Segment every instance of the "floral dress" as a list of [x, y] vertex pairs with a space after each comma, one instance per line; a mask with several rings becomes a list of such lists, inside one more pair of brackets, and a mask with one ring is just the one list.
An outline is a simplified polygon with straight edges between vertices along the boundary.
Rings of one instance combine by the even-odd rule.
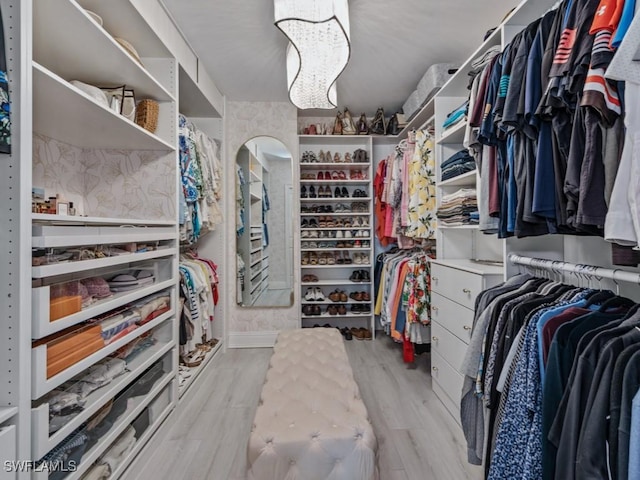
[[408, 295], [407, 318], [407, 323], [416, 323], [429, 324], [431, 320], [430, 315], [431, 311], [430, 306], [431, 295], [430, 294], [430, 265], [428, 257], [424, 256], [419, 256], [412, 260], [410, 265], [411, 269], [406, 278], [405, 288]]
[[425, 130], [416, 132], [415, 148], [413, 156], [409, 164], [409, 189], [408, 220], [405, 235], [412, 238], [431, 239], [435, 238], [436, 218], [435, 162], [433, 137]]

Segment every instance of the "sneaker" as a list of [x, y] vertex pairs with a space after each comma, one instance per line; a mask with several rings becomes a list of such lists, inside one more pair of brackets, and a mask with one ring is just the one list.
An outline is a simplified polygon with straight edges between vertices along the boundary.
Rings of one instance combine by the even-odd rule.
[[325, 301], [326, 299], [325, 295], [324, 294], [320, 288], [316, 287], [314, 289], [314, 300], [317, 301]]
[[338, 230], [334, 233], [336, 233], [336, 239], [340, 239], [344, 238], [344, 232], [342, 230]]

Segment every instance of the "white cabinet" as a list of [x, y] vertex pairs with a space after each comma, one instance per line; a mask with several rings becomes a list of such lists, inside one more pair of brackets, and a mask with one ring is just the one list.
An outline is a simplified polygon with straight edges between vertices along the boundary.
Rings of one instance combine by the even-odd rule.
[[463, 379], [461, 369], [473, 326], [475, 299], [481, 291], [496, 285], [502, 281], [503, 272], [501, 267], [495, 267], [462, 260], [432, 260], [431, 270], [432, 290], [431, 306], [432, 314], [432, 377], [434, 391], [457, 421], [460, 422], [459, 411]]

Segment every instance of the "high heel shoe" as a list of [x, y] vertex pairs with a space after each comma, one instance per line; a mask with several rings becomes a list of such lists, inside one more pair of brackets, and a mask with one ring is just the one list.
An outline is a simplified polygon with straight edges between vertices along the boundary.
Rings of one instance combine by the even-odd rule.
[[346, 154], [345, 152], [344, 163], [352, 163], [352, 158], [351, 154], [347, 152]]
[[325, 154], [325, 163], [331, 163], [333, 162], [332, 155], [330, 151], [327, 151]]
[[319, 163], [325, 163], [325, 153], [321, 149], [319, 153], [318, 155]]
[[341, 157], [339, 153], [337, 151], [334, 156], [333, 161], [335, 163], [341, 163]]
[[308, 196], [306, 186], [303, 185], [301, 188], [301, 198], [308, 198]]
[[[309, 193], [308, 198], [318, 198], [317, 194], [316, 193], [315, 187], [312, 184], [309, 189]], [[302, 197], [305, 198], [307, 197]]]

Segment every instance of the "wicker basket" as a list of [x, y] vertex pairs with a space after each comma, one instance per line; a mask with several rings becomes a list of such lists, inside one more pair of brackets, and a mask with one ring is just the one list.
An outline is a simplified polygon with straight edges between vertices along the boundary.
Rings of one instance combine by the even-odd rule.
[[136, 123], [143, 128], [152, 133], [155, 133], [158, 123], [159, 105], [156, 101], [148, 99], [138, 102], [136, 109]]

